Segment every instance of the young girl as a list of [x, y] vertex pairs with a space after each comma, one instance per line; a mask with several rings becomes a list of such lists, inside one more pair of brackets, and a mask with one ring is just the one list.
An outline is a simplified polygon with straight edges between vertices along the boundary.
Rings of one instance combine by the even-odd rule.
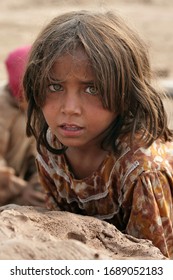
[[47, 194], [47, 204], [50, 209], [59, 209], [85, 215], [94, 216], [114, 224], [117, 228], [123, 232], [139, 238], [149, 239], [168, 257], [173, 257], [173, 144], [172, 139], [173, 133], [167, 128], [167, 118], [159, 92], [152, 86], [150, 65], [143, 41], [118, 17], [111, 13], [97, 13], [84, 11], [66, 13], [53, 19], [37, 38], [33, 46], [24, 78], [24, 88], [28, 104], [27, 136], [34, 135], [37, 141], [38, 156], [36, 160], [40, 177]]

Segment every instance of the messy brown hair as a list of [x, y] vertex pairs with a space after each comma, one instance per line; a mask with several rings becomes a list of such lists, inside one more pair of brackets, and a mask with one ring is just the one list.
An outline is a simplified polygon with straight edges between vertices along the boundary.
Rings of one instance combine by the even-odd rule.
[[151, 85], [152, 77], [147, 49], [143, 41], [136, 32], [131, 29], [120, 17], [110, 12], [106, 12], [74, 11], [55, 17], [43, 30], [39, 35], [33, 45], [25, 75], [23, 81], [24, 90], [28, 104], [28, 112], [27, 127], [26, 131], [28, 136], [34, 135], [37, 141], [37, 147], [40, 152], [40, 145], [44, 145], [51, 151], [55, 153], [62, 153], [63, 149], [59, 151], [50, 147], [46, 138], [48, 126], [42, 112], [42, 107], [45, 103], [47, 82], [50, 78], [50, 73], [53, 65], [57, 59], [65, 53], [75, 51], [78, 47], [82, 47], [86, 53], [93, 68], [96, 79], [96, 85], [104, 108], [117, 113], [118, 117], [104, 133], [104, 139], [102, 145], [105, 148], [111, 145], [112, 149], [116, 152], [116, 140], [123, 132], [130, 136], [130, 143], [132, 144], [135, 133], [141, 131], [141, 137], [146, 148], [151, 145], [155, 139], [160, 138], [164, 141], [169, 141], [172, 137], [172, 132], [168, 129], [167, 122], [167, 117], [163, 105], [160, 93]]

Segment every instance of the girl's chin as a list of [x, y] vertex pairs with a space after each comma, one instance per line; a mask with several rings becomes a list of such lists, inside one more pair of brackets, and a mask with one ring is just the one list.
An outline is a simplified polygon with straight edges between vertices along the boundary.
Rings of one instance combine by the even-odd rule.
[[85, 146], [85, 144], [75, 142], [69, 141], [62, 141], [64, 142], [60, 142], [65, 146], [71, 148], [81, 148]]

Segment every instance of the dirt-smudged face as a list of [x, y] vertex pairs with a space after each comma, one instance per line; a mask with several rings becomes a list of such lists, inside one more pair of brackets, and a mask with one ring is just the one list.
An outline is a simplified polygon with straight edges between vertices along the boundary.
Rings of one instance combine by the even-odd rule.
[[91, 66], [88, 57], [82, 49], [77, 49], [73, 56], [70, 54], [65, 54], [57, 60], [52, 69], [52, 82], [49, 84], [45, 103], [42, 109], [45, 118], [53, 134], [55, 134], [59, 141], [66, 146], [82, 148], [92, 145], [97, 145], [100, 143], [102, 134], [108, 126], [112, 123], [116, 116], [116, 114], [105, 109], [99, 97], [99, 94], [95, 85], [95, 77]]

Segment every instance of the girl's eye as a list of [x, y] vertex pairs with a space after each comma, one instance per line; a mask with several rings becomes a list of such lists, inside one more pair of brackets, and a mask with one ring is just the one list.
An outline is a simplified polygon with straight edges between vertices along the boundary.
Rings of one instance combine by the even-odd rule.
[[52, 92], [62, 91], [62, 86], [59, 84], [50, 84], [48, 87], [48, 89]]
[[98, 90], [97, 89], [95, 86], [88, 86], [86, 90], [87, 93], [91, 95], [97, 95], [98, 94]]

